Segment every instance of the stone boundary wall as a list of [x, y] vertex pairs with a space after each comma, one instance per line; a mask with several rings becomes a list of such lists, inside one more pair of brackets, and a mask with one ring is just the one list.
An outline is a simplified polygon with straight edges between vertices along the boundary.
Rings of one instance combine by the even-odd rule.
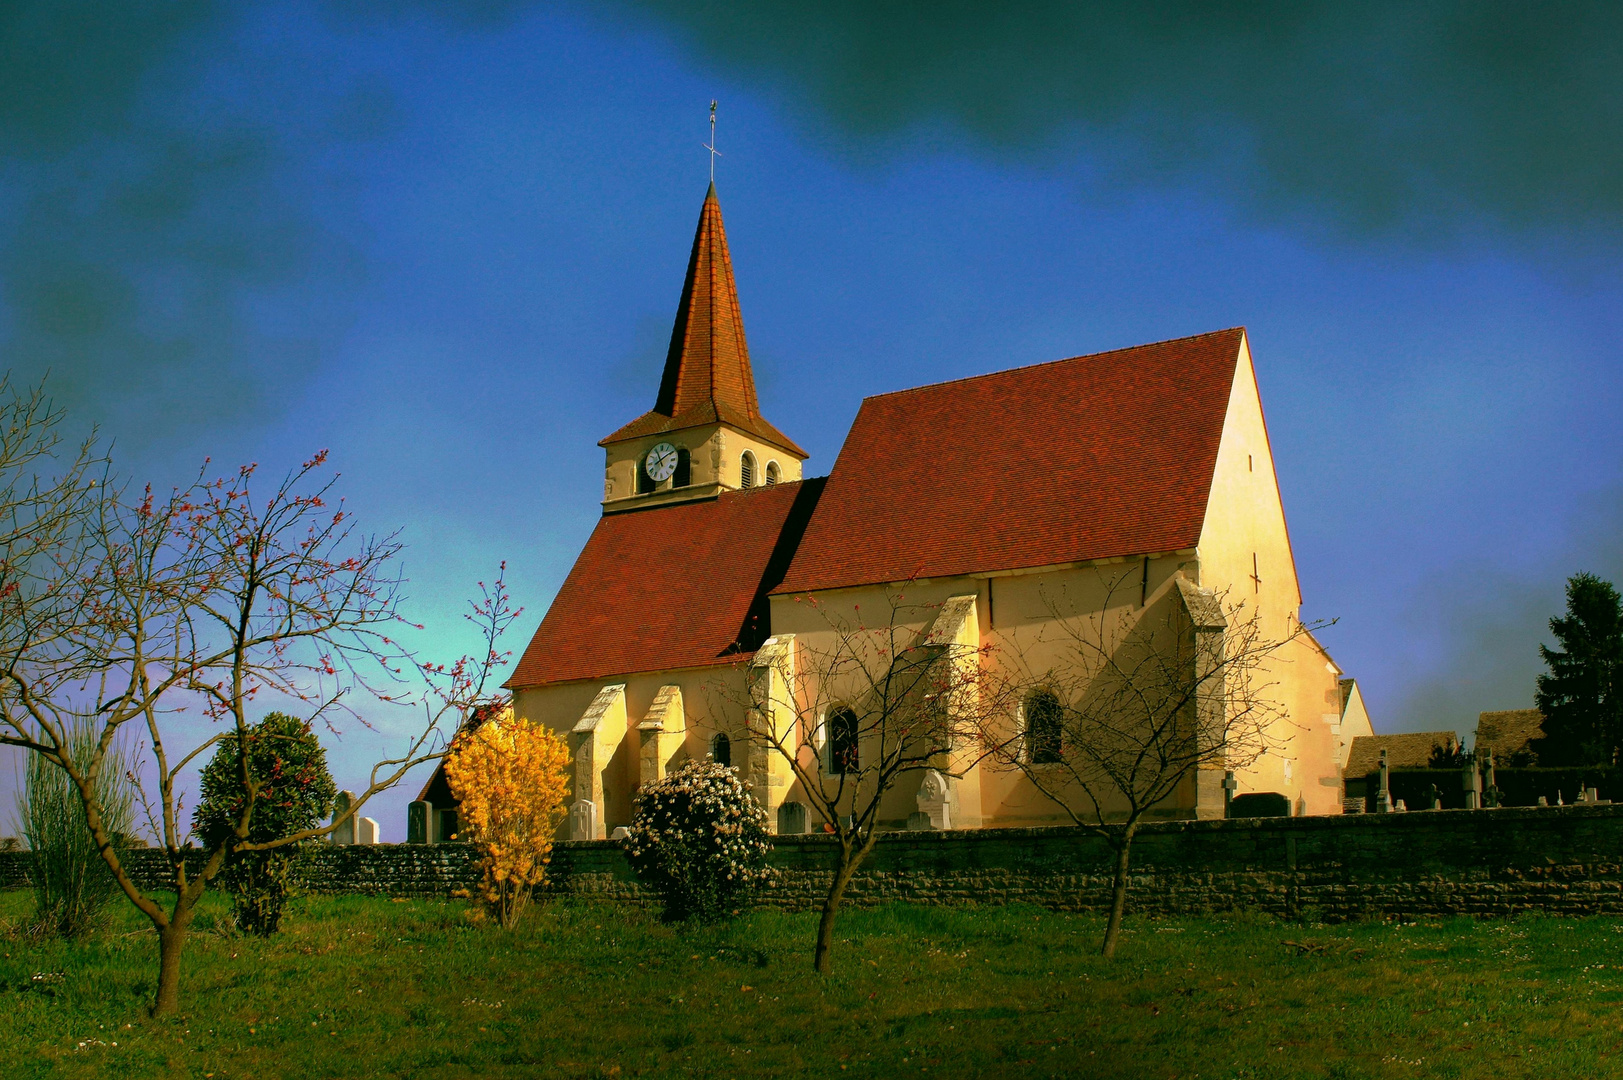
[[[1145, 826], [1135, 843], [1130, 908], [1141, 913], [1184, 914], [1240, 910], [1335, 920], [1365, 916], [1440, 914], [1506, 915], [1527, 911], [1566, 914], [1623, 914], [1623, 806], [1562, 807], [1161, 823]], [[850, 887], [847, 901], [857, 906], [896, 901], [959, 905], [1021, 901], [1061, 910], [1101, 910], [1108, 904], [1111, 852], [1103, 839], [1070, 827], [886, 834]], [[317, 848], [306, 853], [300, 876], [311, 891], [446, 896], [477, 878], [477, 859], [465, 845]], [[560, 843], [554, 853], [549, 895], [641, 904], [650, 902], [614, 841]], [[778, 878], [761, 899], [770, 906], [799, 911], [817, 906], [831, 874], [833, 840], [825, 836], [778, 836], [772, 858]], [[0, 853], [0, 884], [22, 884], [22, 856]], [[137, 852], [138, 877], [162, 869], [161, 852]]]

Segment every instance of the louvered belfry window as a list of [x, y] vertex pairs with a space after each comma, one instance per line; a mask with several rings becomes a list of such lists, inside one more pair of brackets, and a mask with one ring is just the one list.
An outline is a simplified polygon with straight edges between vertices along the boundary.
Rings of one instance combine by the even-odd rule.
[[677, 464], [673, 476], [673, 487], [680, 488], [688, 486], [691, 482], [691, 456], [689, 450], [680, 447], [677, 451]]
[[752, 454], [745, 452], [741, 460], [741, 487], [745, 489], [753, 488], [755, 480], [755, 460]]
[[769, 462], [766, 468], [764, 481], [766, 486], [771, 486], [777, 484], [780, 478], [780, 472], [778, 464], [775, 462]]

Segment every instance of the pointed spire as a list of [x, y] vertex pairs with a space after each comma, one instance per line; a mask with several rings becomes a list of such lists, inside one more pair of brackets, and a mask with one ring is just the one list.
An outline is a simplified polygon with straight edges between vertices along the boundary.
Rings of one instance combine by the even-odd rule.
[[714, 423], [729, 424], [805, 459], [806, 452], [761, 416], [745, 336], [734, 276], [715, 187], [712, 181], [703, 202], [656, 403], [652, 411], [601, 441], [602, 445], [662, 432]]
[[712, 182], [703, 203], [658, 396], [653, 411], [674, 417], [709, 402], [721, 413], [733, 412], [754, 421], [760, 415], [728, 247], [715, 187]]

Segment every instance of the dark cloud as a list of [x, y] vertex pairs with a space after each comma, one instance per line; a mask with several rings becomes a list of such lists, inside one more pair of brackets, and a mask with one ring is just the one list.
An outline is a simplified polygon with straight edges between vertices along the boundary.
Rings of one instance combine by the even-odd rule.
[[[32, 378], [49, 369], [56, 394], [84, 404], [128, 440], [270, 407], [313, 366], [320, 338], [343, 314], [330, 300], [356, 278], [355, 252], [319, 223], [290, 179], [327, 111], [297, 118], [293, 131], [272, 122], [265, 111], [298, 109], [263, 64], [244, 63], [239, 21], [227, 5], [194, 2], [146, 5], [17, 3], [0, 11], [0, 171], [0, 306], [5, 366]], [[298, 319], [277, 326], [265, 313], [264, 301], [291, 289], [317, 298]]]
[[0, 6], [0, 365], [31, 379], [49, 369], [54, 392], [106, 422], [125, 440], [158, 437], [184, 428], [277, 413], [319, 366], [323, 347], [348, 325], [351, 294], [364, 275], [363, 255], [349, 226], [347, 178], [335, 173], [324, 152], [375, 137], [395, 124], [393, 94], [381, 80], [332, 61], [331, 40], [389, 19], [443, 17], [485, 27], [506, 16], [515, 5], [489, 2], [261, 7], [194, 0], [132, 4], [21, 0]]
[[1578, 234], [1593, 226], [1615, 231], [1623, 215], [1623, 6], [1605, 3], [1415, 2], [1364, 4], [1283, 2], [1122, 4], [942, 2], [929, 4], [859, 1], [736, 4], [625, 0], [676, 32], [690, 49], [773, 90], [786, 105], [855, 140], [948, 125], [990, 151], [1047, 159], [1079, 149], [1099, 176], [1137, 183], [1156, 178], [1218, 188], [1241, 205], [1268, 214], [1309, 214], [1344, 232], [1445, 234], [1486, 224]]

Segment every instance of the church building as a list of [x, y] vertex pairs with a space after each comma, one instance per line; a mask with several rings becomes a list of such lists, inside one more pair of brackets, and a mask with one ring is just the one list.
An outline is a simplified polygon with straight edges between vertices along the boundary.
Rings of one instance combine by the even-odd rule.
[[[630, 821], [638, 788], [687, 759], [710, 755], [741, 768], [776, 827], [821, 829], [797, 807], [796, 780], [783, 762], [747, 752], [747, 718], [735, 692], [755, 670], [796, 663], [796, 652], [829, 631], [828, 613], [876, 609], [901, 588], [928, 611], [916, 631], [1029, 652], [1058, 613], [1050, 599], [1063, 593], [1146, 612], [1194, 594], [1235, 599], [1285, 645], [1271, 663], [1269, 686], [1282, 708], [1266, 753], [1237, 773], [1237, 791], [1280, 792], [1299, 815], [1341, 812], [1342, 672], [1298, 621], [1301, 596], [1246, 333], [1242, 328], [1012, 369], [866, 398], [827, 477], [805, 476], [806, 451], [761, 413], [719, 204], [712, 184], [703, 204], [654, 408], [606, 436], [602, 516], [508, 681], [514, 713], [565, 735], [573, 751], [574, 788], [565, 836], [603, 838]], [[980, 764], [953, 777], [951, 827], [1058, 824], [1066, 820], [1021, 771]], [[1205, 817], [1223, 814], [1221, 771], [1167, 802], [1161, 817]], [[913, 774], [880, 824], [907, 821], [921, 778]]]

